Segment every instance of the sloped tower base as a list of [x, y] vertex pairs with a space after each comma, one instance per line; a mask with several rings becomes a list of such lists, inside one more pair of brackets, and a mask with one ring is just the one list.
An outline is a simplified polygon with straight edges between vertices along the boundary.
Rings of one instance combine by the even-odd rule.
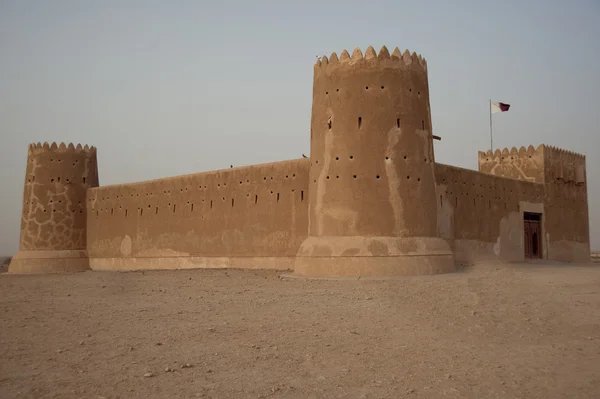
[[90, 269], [88, 256], [86, 251], [82, 250], [61, 250], [57, 251], [19, 251], [12, 259], [8, 269], [8, 273], [15, 274], [32, 274], [55, 273], [68, 273], [85, 271]]
[[310, 237], [305, 240], [298, 252], [293, 275], [300, 277], [385, 277], [423, 275], [430, 275], [455, 272], [455, 266], [453, 254], [447, 242], [440, 238], [424, 237], [351, 237], [338, 236], [334, 237]]

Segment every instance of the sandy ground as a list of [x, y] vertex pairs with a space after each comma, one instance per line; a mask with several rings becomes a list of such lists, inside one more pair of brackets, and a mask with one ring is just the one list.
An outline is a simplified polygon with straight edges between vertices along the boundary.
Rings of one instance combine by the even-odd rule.
[[0, 276], [0, 397], [5, 398], [346, 398], [600, 398], [600, 266], [546, 265], [490, 265], [464, 269], [455, 274], [384, 281], [325, 281], [281, 279], [276, 271], [209, 270], [163, 271], [122, 273], [88, 272], [70, 275]]

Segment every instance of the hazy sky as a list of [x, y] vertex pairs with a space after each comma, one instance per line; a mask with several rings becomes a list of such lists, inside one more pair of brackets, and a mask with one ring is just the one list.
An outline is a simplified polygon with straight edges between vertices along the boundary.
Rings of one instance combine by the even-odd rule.
[[597, 0], [411, 1], [244, 0], [198, 1], [107, 0], [99, 1], [0, 0], [0, 176], [2, 188], [0, 215], [0, 253], [12, 254], [18, 247], [21, 205], [28, 142], [63, 141], [97, 146], [101, 184], [123, 183], [249, 164], [297, 158], [308, 153], [313, 66], [316, 56], [371, 46], [416, 50], [428, 59], [433, 130], [444, 139], [435, 143], [436, 161], [476, 169], [477, 151], [489, 149], [489, 99], [512, 104], [509, 113], [494, 114], [494, 140], [497, 147], [546, 144], [563, 147], [587, 155], [588, 184], [592, 247], [600, 248], [600, 210], [595, 206], [600, 199], [600, 151], [598, 102], [600, 97], [600, 4]]

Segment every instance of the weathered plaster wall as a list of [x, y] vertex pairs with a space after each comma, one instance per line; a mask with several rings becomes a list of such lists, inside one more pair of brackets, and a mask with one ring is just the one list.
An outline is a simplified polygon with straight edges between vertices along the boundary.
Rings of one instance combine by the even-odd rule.
[[98, 186], [98, 178], [95, 148], [82, 148], [80, 144], [75, 148], [72, 143], [68, 147], [63, 143], [50, 145], [46, 143], [29, 146], [24, 193], [20, 245], [20, 250], [66, 250], [86, 248], [86, 227], [85, 200], [87, 188]]
[[[439, 216], [438, 228], [441, 237], [447, 240], [453, 249], [456, 261], [460, 263], [470, 263], [489, 260], [524, 261], [523, 211], [544, 213], [544, 185], [505, 178], [447, 165], [436, 163], [435, 167], [437, 187]], [[542, 250], [546, 252], [546, 246], [542, 244]], [[542, 220], [542, 232], [545, 225]]]
[[98, 174], [95, 148], [54, 143], [29, 144], [24, 188], [19, 252], [14, 256], [8, 271], [18, 273], [44, 271], [65, 271], [85, 269], [89, 266], [85, 256], [86, 242], [86, 227], [87, 215], [85, 201], [87, 188], [98, 186]]
[[295, 269], [296, 274], [318, 276], [363, 276], [442, 273], [455, 270], [452, 254], [447, 244], [437, 236], [436, 198], [428, 81], [426, 61], [414, 52], [395, 50], [390, 54], [385, 46], [377, 54], [371, 46], [364, 53], [357, 47], [351, 55], [344, 49], [339, 58], [335, 53], [318, 61], [314, 67], [311, 143], [309, 236], [300, 249]]
[[117, 269], [121, 270], [163, 268], [208, 267], [228, 267], [293, 269], [293, 259], [301, 242], [306, 238], [308, 229], [308, 183], [309, 159], [300, 159], [175, 177], [130, 184], [100, 187], [88, 191], [87, 206], [89, 215], [88, 224], [88, 252], [92, 269]]
[[311, 128], [311, 185], [310, 236], [436, 236], [434, 165], [427, 72], [424, 59], [407, 51], [403, 54], [397, 49], [391, 56], [385, 46], [377, 56], [373, 48], [369, 48], [364, 57], [360, 49], [355, 49], [351, 57], [345, 50], [339, 59], [334, 52], [330, 58], [325, 57], [314, 67], [313, 101]]
[[553, 147], [545, 146], [545, 181], [546, 185], [547, 233], [546, 239], [550, 244], [548, 258], [552, 260], [586, 262], [590, 260], [589, 234], [589, 220], [587, 194], [587, 182], [585, 156]]
[[503, 177], [531, 182], [540, 183], [544, 183], [544, 170], [545, 166], [544, 147], [543, 145], [538, 146], [536, 150], [531, 144], [528, 148], [522, 147], [518, 150], [514, 146], [511, 149], [505, 148], [503, 150], [497, 149], [493, 152], [490, 150], [478, 153], [478, 159], [479, 171], [485, 173]]
[[589, 217], [588, 210], [585, 156], [569, 151], [546, 145], [540, 145], [536, 148], [530, 146], [526, 149], [522, 146], [518, 151], [516, 148], [484, 152], [479, 152], [479, 171], [507, 178], [544, 184], [544, 214], [543, 227], [545, 231], [544, 242], [546, 259], [562, 261], [589, 261]]

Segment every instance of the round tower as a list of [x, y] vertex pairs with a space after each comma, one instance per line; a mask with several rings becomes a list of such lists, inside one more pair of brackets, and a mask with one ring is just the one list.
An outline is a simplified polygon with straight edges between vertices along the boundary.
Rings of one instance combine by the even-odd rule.
[[79, 271], [89, 269], [89, 263], [86, 250], [86, 188], [98, 186], [98, 177], [96, 149], [92, 147], [71, 144], [67, 146], [63, 143], [50, 145], [47, 143], [29, 144], [23, 201], [19, 251], [13, 258], [9, 266], [9, 273], [34, 273]]
[[378, 54], [369, 46], [364, 56], [359, 48], [350, 55], [345, 49], [339, 58], [336, 53], [318, 60], [314, 68], [309, 194], [309, 235], [300, 248], [295, 268], [295, 274], [309, 276], [387, 276], [443, 273], [454, 270], [453, 254], [447, 242], [438, 237], [438, 224], [427, 66], [426, 61], [415, 53], [401, 52], [396, 48], [391, 55], [384, 45]]

